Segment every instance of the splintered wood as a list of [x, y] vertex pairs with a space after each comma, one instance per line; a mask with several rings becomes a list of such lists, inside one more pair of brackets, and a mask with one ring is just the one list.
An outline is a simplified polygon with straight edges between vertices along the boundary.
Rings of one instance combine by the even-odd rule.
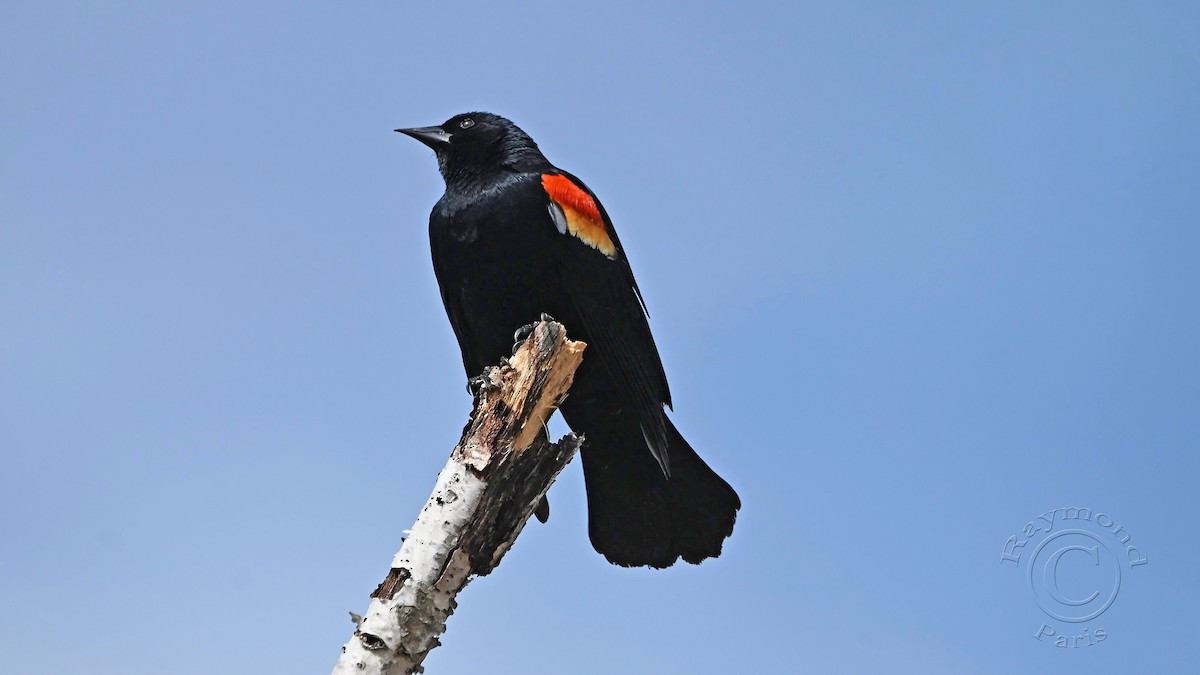
[[[499, 564], [555, 478], [575, 454], [582, 440], [572, 435], [550, 444], [544, 424], [568, 392], [586, 344], [568, 340], [562, 324], [543, 320], [506, 364], [489, 369], [476, 399], [474, 411], [431, 496], [394, 559], [386, 578], [371, 595], [371, 603], [335, 666], [333, 674], [392, 674], [421, 672], [421, 662], [434, 647], [456, 605], [455, 598], [471, 577], [486, 575]], [[378, 518], [387, 519], [387, 505], [378, 506]]]

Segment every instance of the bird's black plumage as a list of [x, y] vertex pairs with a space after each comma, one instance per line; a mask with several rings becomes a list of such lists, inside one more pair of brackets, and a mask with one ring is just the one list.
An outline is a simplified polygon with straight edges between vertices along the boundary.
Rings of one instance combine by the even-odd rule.
[[434, 267], [445, 308], [457, 338], [468, 377], [475, 376], [510, 352], [514, 331], [548, 313], [566, 326], [570, 336], [588, 343], [571, 392], [559, 409], [572, 429], [586, 437], [582, 455], [589, 509], [589, 533], [594, 548], [618, 565], [667, 567], [681, 557], [692, 564], [720, 554], [724, 539], [731, 534], [740, 501], [735, 491], [694, 452], [664, 413], [671, 396], [639, 290], [613, 225], [597, 198], [581, 181], [551, 164], [527, 134], [505, 118], [487, 113], [468, 113], [454, 117], [438, 127], [399, 130], [434, 148], [447, 189], [430, 216], [430, 239]]

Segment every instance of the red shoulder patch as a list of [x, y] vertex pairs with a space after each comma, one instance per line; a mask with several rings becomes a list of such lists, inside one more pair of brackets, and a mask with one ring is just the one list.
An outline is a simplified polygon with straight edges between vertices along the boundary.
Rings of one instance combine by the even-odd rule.
[[616, 249], [595, 200], [566, 176], [555, 174], [542, 174], [542, 184], [549, 197], [561, 208], [566, 218], [569, 233], [611, 258], [615, 259]]

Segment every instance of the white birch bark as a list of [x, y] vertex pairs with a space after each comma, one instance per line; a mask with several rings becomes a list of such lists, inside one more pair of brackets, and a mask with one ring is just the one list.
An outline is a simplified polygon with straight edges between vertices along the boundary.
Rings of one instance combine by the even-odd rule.
[[586, 345], [566, 339], [565, 329], [558, 323], [542, 321], [507, 364], [489, 370], [467, 427], [435, 484], [434, 491], [393, 561], [387, 577], [371, 595], [371, 603], [364, 617], [353, 617], [358, 625], [333, 670], [334, 675], [378, 675], [422, 672], [421, 661], [438, 643], [447, 618], [456, 608], [455, 597], [472, 576], [486, 575], [499, 564], [550, 485], [573, 456], [581, 441], [573, 435], [549, 444], [544, 423], [565, 396]]

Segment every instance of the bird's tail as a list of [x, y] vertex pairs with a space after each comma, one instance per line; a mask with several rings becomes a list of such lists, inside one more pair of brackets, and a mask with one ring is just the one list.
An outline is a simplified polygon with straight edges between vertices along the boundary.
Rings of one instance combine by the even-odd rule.
[[624, 566], [669, 567], [679, 558], [693, 564], [720, 555], [724, 539], [730, 535], [741, 503], [737, 493], [699, 457], [670, 421], [666, 419], [670, 474], [667, 479], [647, 446], [639, 426], [611, 419], [609, 424], [587, 424], [582, 456], [588, 502], [590, 539], [595, 549], [613, 563]]

